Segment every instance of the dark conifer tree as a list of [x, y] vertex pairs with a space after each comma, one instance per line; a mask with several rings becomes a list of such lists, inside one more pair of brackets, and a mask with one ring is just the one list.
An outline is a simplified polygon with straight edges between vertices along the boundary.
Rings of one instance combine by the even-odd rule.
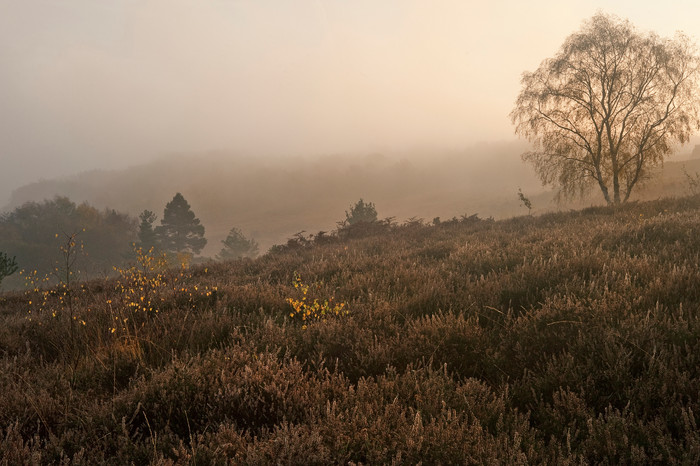
[[157, 218], [156, 214], [149, 210], [144, 210], [139, 216], [140, 222], [138, 234], [139, 241], [138, 245], [146, 251], [157, 247], [157, 237], [153, 227], [153, 224]]
[[175, 253], [187, 253], [198, 254], [208, 241], [204, 237], [205, 228], [192, 211], [189, 204], [181, 194], [177, 193], [171, 201], [165, 207], [161, 225], [154, 229], [158, 245], [164, 252]]

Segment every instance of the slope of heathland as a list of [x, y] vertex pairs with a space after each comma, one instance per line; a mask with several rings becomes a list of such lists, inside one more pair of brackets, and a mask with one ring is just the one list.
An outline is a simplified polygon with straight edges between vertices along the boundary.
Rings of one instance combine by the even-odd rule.
[[700, 196], [495, 221], [468, 217], [427, 225], [419, 222], [358, 224], [332, 235], [300, 236], [258, 258], [179, 269], [164, 269], [158, 258], [145, 256], [115, 279], [4, 294], [0, 298], [0, 450], [3, 463], [157, 464], [406, 464], [621, 463], [698, 464], [700, 460], [700, 222]]

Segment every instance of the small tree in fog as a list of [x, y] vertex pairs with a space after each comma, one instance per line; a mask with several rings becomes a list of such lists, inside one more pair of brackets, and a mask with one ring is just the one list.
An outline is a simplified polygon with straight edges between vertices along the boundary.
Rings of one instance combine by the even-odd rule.
[[185, 253], [198, 254], [206, 244], [207, 240], [204, 236], [205, 229], [191, 209], [189, 204], [181, 194], [177, 193], [171, 201], [166, 204], [160, 226], [157, 226], [154, 230], [158, 245], [164, 252], [175, 253]]
[[596, 14], [577, 32], [568, 37], [555, 57], [544, 60], [536, 71], [523, 73], [521, 90], [511, 115], [516, 131], [534, 144], [534, 150], [523, 155], [523, 159], [533, 164], [543, 183], [558, 185], [565, 196], [581, 193], [590, 186], [598, 186], [608, 204], [618, 204], [628, 200], [634, 187], [671, 152], [674, 143], [686, 143], [694, 130], [700, 127], [700, 93], [698, 86], [700, 63], [695, 46], [686, 36], [678, 34], [672, 39], [661, 38], [652, 33], [640, 33], [627, 21], [603, 14]]
[[352, 225], [364, 222], [364, 223], [375, 222], [377, 219], [377, 212], [374, 203], [369, 202], [365, 203], [362, 198], [357, 203], [350, 207], [350, 211], [345, 212], [346, 216], [345, 225]]
[[700, 175], [697, 171], [693, 174], [689, 173], [684, 164], [682, 171], [685, 177], [687, 185], [690, 191], [691, 195], [695, 196], [696, 195], [700, 194]]
[[138, 216], [141, 222], [139, 226], [138, 236], [139, 242], [139, 246], [146, 251], [157, 246], [157, 236], [153, 227], [153, 224], [157, 218], [156, 214], [153, 211], [145, 210]]
[[529, 198], [524, 195], [521, 188], [519, 188], [518, 193], [518, 197], [521, 203], [520, 205], [526, 207], [528, 210], [528, 215], [530, 215], [531, 214], [532, 204]]
[[18, 265], [14, 257], [10, 258], [6, 253], [0, 251], [0, 284], [2, 283], [3, 279], [15, 273], [18, 269]]
[[222, 241], [223, 247], [217, 257], [220, 260], [238, 259], [244, 257], [255, 257], [258, 253], [258, 244], [253, 238], [249, 239], [244, 236], [240, 229], [234, 227], [230, 231], [226, 239]]

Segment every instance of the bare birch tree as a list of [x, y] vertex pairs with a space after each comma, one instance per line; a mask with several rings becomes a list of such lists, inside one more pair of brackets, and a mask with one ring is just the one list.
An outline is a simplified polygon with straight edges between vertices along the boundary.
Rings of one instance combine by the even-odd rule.
[[628, 201], [634, 187], [649, 174], [650, 168], [663, 162], [675, 143], [685, 143], [699, 126], [700, 93], [698, 89], [699, 61], [695, 45], [680, 32], [672, 39], [662, 38], [653, 33], [640, 33], [627, 21], [599, 13], [586, 22], [580, 31], [569, 36], [555, 57], [544, 60], [536, 71], [523, 73], [522, 87], [511, 116], [516, 132], [534, 144], [534, 150], [523, 155], [523, 159], [533, 164], [543, 184], [558, 185], [565, 196], [580, 194], [592, 186], [598, 185], [608, 205]]

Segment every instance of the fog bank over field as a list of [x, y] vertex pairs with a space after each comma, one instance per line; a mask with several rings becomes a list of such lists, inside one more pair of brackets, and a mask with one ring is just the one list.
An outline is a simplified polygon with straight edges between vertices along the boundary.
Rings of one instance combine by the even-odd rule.
[[[533, 203], [533, 213], [583, 207], [603, 202], [594, 189], [588, 198], [557, 203], [552, 190], [543, 188], [530, 166], [523, 164], [519, 155], [528, 148], [524, 143], [479, 144], [463, 151], [419, 151], [395, 153], [349, 154], [332, 154], [323, 156], [260, 158], [223, 152], [199, 154], [172, 154], [151, 162], [120, 170], [98, 170], [32, 183], [15, 190], [3, 210], [8, 211], [26, 202], [50, 199], [57, 195], [66, 196], [76, 203], [87, 202], [97, 208], [109, 207], [135, 216], [147, 208], [162, 218], [164, 205], [179, 191], [183, 194], [204, 226], [209, 243], [202, 254], [212, 256], [220, 250], [221, 242], [232, 227], [239, 228], [259, 242], [263, 253], [270, 245], [283, 243], [291, 236], [303, 230], [308, 234], [333, 230], [345, 216], [345, 211], [360, 198], [375, 203], [380, 218], [393, 217], [398, 223], [414, 217], [430, 222], [436, 217], [444, 219], [476, 214], [482, 217], [502, 218], [529, 213], [518, 201], [517, 191], [520, 187]], [[688, 194], [683, 168], [692, 173], [700, 170], [700, 159], [687, 160], [691, 153], [680, 153], [668, 162], [635, 195], [634, 199], [654, 199], [660, 196]]]
[[122, 170], [94, 171], [29, 184], [14, 191], [5, 211], [29, 201], [38, 201], [58, 195], [66, 196], [76, 202], [87, 202], [96, 207], [108, 207], [136, 215], [145, 209], [152, 210], [161, 217], [165, 203], [177, 192], [182, 192], [206, 228], [211, 254], [217, 252], [226, 233], [235, 226], [254, 236], [264, 249], [302, 230], [312, 233], [334, 229], [350, 205], [361, 198], [375, 203], [380, 217], [394, 217], [398, 221], [420, 216], [430, 222], [435, 217], [449, 218], [463, 214], [502, 217], [524, 212], [517, 202], [517, 187], [532, 195], [544, 192], [531, 169], [521, 162], [518, 154], [526, 147], [518, 142], [474, 146], [469, 151], [354, 154], [260, 159], [227, 153], [173, 154], [152, 162]]
[[[405, 152], [421, 146], [456, 152], [479, 141], [515, 140], [509, 115], [518, 92], [521, 74], [553, 54], [567, 35], [598, 10], [628, 18], [640, 28], [671, 37], [677, 29], [697, 39], [700, 4], [681, 0], [668, 3], [609, 0], [561, 2], [552, 0], [480, 2], [403, 0], [338, 2], [325, 0], [267, 1], [116, 0], [112, 1], [0, 0], [0, 205], [5, 203], [14, 189], [40, 179], [51, 179], [89, 170], [121, 170], [168, 153], [200, 154], [211, 150], [260, 158], [334, 153], [359, 154], [375, 153]], [[423, 151], [430, 161], [433, 151]]]

